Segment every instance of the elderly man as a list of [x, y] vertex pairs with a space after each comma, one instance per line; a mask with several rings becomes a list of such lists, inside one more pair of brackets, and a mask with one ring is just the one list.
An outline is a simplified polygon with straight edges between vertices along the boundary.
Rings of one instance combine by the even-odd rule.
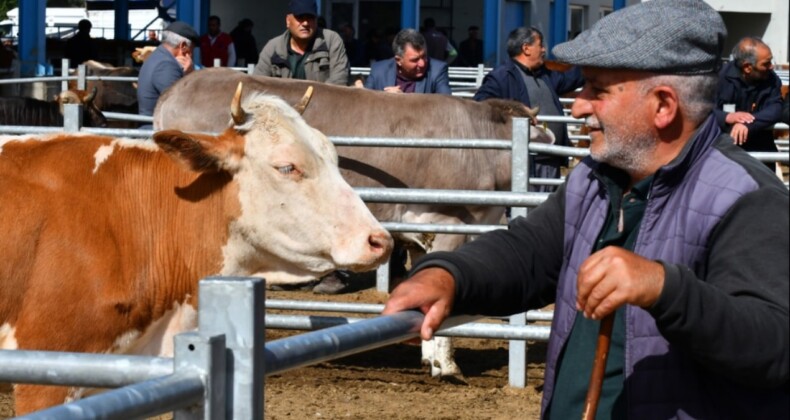
[[337, 33], [328, 29], [317, 27], [317, 8], [315, 0], [290, 0], [288, 7], [285, 33], [268, 41], [261, 51], [253, 74], [284, 78], [310, 80], [340, 85], [347, 85], [350, 70], [343, 40]]
[[432, 253], [416, 263], [412, 276], [393, 291], [384, 313], [416, 308], [426, 313], [420, 335], [427, 340], [450, 313], [505, 315], [556, 303], [546, 361], [542, 414], [547, 419], [579, 418], [583, 412], [601, 319], [612, 320], [613, 328], [597, 417], [621, 419], [693, 419], [789, 418], [790, 410], [788, 387], [790, 363], [789, 302], [790, 213], [787, 189], [765, 166], [734, 145], [728, 133], [722, 133], [711, 111], [714, 107], [719, 61], [726, 30], [718, 12], [700, 0], [653, 0], [615, 11], [570, 42], [557, 45], [552, 52], [561, 61], [581, 66], [586, 82], [571, 111], [575, 118], [585, 118], [592, 129], [591, 155], [574, 168], [563, 185], [526, 218], [515, 218], [507, 229], [488, 233], [450, 253]]
[[[190, 73], [194, 70], [193, 55], [193, 50], [199, 39], [197, 32], [189, 25], [181, 21], [174, 21], [163, 31], [161, 43], [145, 61], [138, 76], [138, 88], [137, 92], [139, 112], [140, 115], [152, 116], [159, 97], [164, 91], [185, 75]], [[150, 124], [140, 128], [151, 128]]]
[[[781, 92], [781, 81], [773, 70], [773, 58], [770, 48], [758, 38], [747, 37], [740, 40], [732, 51], [732, 61], [725, 65], [719, 75], [719, 85], [717, 103], [714, 112], [722, 130], [729, 132], [735, 143], [749, 151], [778, 151], [774, 140], [773, 127], [781, 118], [782, 101]], [[767, 166], [774, 168], [774, 162], [768, 162]]]
[[372, 65], [370, 74], [364, 84], [365, 88], [395, 93], [436, 93], [450, 95], [451, 91], [449, 81], [447, 64], [439, 60], [432, 59], [427, 56], [426, 42], [424, 36], [414, 29], [402, 29], [394, 38], [392, 45], [395, 56], [391, 59], [379, 61]]
[[[558, 97], [581, 87], [584, 81], [578, 68], [573, 68], [566, 72], [552, 71], [545, 67], [545, 50], [543, 34], [535, 27], [519, 27], [510, 32], [507, 42], [507, 49], [510, 59], [486, 75], [473, 99], [480, 101], [491, 98], [513, 99], [521, 102], [530, 107], [539, 107], [541, 116], [563, 116], [563, 107]], [[529, 177], [552, 178], [560, 178], [562, 166], [567, 166], [568, 158], [544, 155], [535, 157]], [[549, 123], [548, 126], [556, 136], [555, 144], [565, 146], [570, 145], [566, 123]], [[531, 186], [529, 191], [554, 192], [555, 186]]]

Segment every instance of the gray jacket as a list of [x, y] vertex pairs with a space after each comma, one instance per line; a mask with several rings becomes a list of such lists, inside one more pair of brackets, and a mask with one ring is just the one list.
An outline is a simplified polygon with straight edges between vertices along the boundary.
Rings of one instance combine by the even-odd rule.
[[[326, 29], [317, 29], [313, 48], [307, 52], [304, 63], [306, 79], [338, 85], [347, 85], [349, 76], [349, 66], [343, 40], [336, 32]], [[283, 34], [268, 41], [260, 53], [258, 62], [252, 74], [283, 78], [292, 78], [292, 72], [288, 63], [288, 47], [291, 37], [290, 32], [286, 30]]]

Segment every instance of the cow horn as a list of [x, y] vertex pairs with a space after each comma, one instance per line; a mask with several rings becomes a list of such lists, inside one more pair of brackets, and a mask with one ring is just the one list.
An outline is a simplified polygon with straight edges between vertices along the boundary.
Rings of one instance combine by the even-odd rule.
[[314, 86], [310, 85], [301, 99], [294, 107], [300, 115], [303, 113], [310, 101], [313, 93], [313, 87]]
[[90, 94], [84, 98], [84, 103], [88, 103], [92, 101], [95, 97], [97, 93], [97, 86], [94, 85], [92, 89]]
[[539, 114], [540, 108], [539, 106], [534, 106], [536, 107], [530, 108], [525, 106], [527, 114], [530, 120], [532, 125], [536, 125], [537, 127], [538, 122], [536, 117]]
[[245, 121], [245, 113], [241, 105], [242, 82], [239, 82], [231, 104], [231, 115], [233, 120], [236, 125], [242, 125]]

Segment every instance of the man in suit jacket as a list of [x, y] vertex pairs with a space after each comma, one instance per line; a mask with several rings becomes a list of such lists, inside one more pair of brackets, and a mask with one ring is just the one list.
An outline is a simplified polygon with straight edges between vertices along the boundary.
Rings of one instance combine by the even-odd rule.
[[365, 88], [396, 93], [428, 93], [451, 94], [447, 64], [439, 60], [428, 58], [425, 37], [414, 29], [403, 29], [395, 37], [393, 41], [393, 50], [396, 54], [393, 58], [376, 62], [372, 65], [370, 74], [364, 84]]

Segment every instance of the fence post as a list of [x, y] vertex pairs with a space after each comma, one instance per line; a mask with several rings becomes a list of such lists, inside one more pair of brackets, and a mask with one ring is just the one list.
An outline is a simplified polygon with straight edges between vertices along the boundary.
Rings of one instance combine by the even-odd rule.
[[255, 66], [254, 64], [247, 64], [247, 74], [249, 75], [253, 75]]
[[190, 406], [174, 411], [174, 420], [202, 419], [213, 420], [225, 420], [226, 404], [228, 400], [226, 392], [226, 371], [227, 367], [225, 335], [208, 336], [195, 332], [180, 334], [174, 337], [174, 371], [177, 372], [182, 369], [197, 369], [205, 375], [205, 395], [201, 411], [199, 406]]
[[[528, 164], [529, 159], [528, 142], [530, 131], [529, 118], [512, 118], [512, 150], [511, 163], [512, 178], [511, 191], [516, 192], [527, 192], [529, 183], [528, 178], [529, 171]], [[509, 340], [509, 383], [510, 387], [522, 388], [526, 387], [527, 367], [527, 344], [525, 340]], [[526, 313], [521, 313], [510, 316], [509, 321], [510, 325], [517, 326], [526, 325]], [[512, 207], [511, 212], [511, 218], [522, 216], [527, 217], [527, 207]]]
[[199, 285], [199, 306], [198, 321], [200, 334], [206, 336], [225, 334], [227, 352], [226, 391], [227, 399], [225, 419], [263, 419], [264, 381], [265, 283], [262, 278], [233, 277], [209, 277], [202, 280]]
[[378, 267], [376, 271], [376, 291], [381, 292], [388, 293], [390, 284], [390, 265], [389, 261], [387, 261]]
[[65, 78], [61, 81], [61, 91], [65, 91], [68, 90], [68, 80], [66, 79], [69, 75], [69, 66], [70, 62], [68, 58], [63, 58], [61, 61], [61, 77]]
[[85, 90], [86, 88], [86, 66], [83, 64], [79, 64], [77, 70], [78, 68], [78, 74], [77, 89], [81, 90]]
[[213, 67], [221, 67], [221, 60], [218, 58], [214, 58], [213, 63]]
[[64, 104], [63, 116], [64, 126], [64, 132], [76, 132], [80, 131], [83, 118], [83, 114], [84, 110], [81, 104]]
[[481, 86], [485, 75], [485, 67], [483, 63], [479, 64], [478, 63], [476, 78], [475, 82], [478, 89]]

